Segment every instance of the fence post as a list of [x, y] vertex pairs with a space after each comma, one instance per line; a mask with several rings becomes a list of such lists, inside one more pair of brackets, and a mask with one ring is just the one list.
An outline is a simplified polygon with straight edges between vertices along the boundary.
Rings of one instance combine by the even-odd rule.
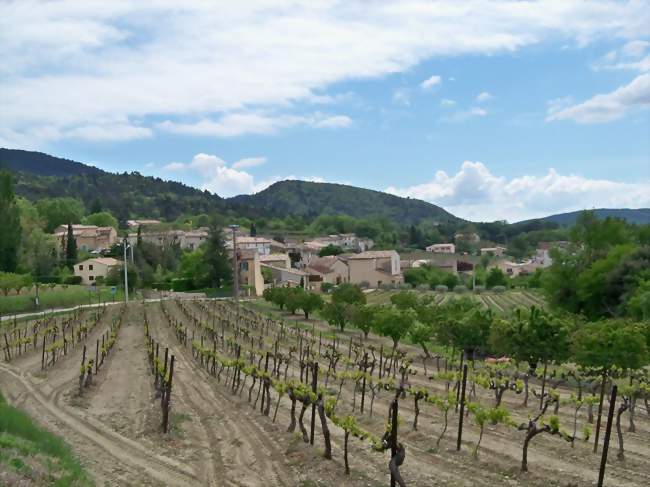
[[464, 416], [465, 400], [467, 374], [468, 367], [466, 363], [463, 367], [463, 372], [461, 389], [460, 406], [459, 426], [458, 430], [457, 443], [457, 451], [460, 451], [462, 439], [463, 420]]
[[[311, 420], [310, 431], [310, 445], [314, 445], [315, 420], [316, 402], [312, 402]], [[313, 362], [312, 381], [312, 391], [315, 395], [317, 392], [318, 370], [318, 362]]]
[[611, 395], [608, 416], [608, 421], [606, 427], [605, 435], [598, 480], [598, 487], [602, 487], [604, 479], [607, 458], [609, 442], [611, 433], [614, 412], [617, 393], [617, 385], [613, 385]]

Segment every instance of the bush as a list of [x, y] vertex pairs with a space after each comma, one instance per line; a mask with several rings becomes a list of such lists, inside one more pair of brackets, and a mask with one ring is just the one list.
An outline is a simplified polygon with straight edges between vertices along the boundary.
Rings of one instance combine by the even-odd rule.
[[171, 283], [169, 282], [156, 282], [152, 283], [152, 289], [165, 290], [171, 290]]
[[330, 293], [334, 287], [334, 286], [332, 283], [324, 282], [322, 284], [321, 282], [320, 290], [324, 293]]
[[426, 284], [419, 284], [416, 289], [423, 292], [430, 290], [430, 286]]
[[402, 290], [408, 290], [413, 289], [413, 286], [409, 285], [411, 284], [404, 283], [400, 283], [395, 286]]
[[494, 286], [492, 289], [493, 292], [498, 293], [502, 293], [506, 291], [508, 289], [504, 286]]
[[175, 278], [171, 280], [171, 288], [173, 291], [180, 292], [189, 291], [194, 289], [193, 280], [189, 278]]
[[479, 294], [485, 290], [485, 286], [479, 285], [475, 285], [473, 291], [477, 294]]
[[435, 287], [435, 291], [439, 293], [445, 293], [448, 291], [448, 287], [446, 285], [442, 285], [436, 285]]
[[81, 284], [82, 280], [82, 276], [71, 275], [73, 276], [68, 276], [64, 278], [63, 283], [63, 284], [72, 285], [76, 285]]
[[389, 290], [393, 289], [393, 285], [390, 283], [383, 283], [378, 287], [383, 290]]
[[57, 284], [61, 282], [60, 277], [58, 276], [40, 276], [35, 279], [35, 282], [45, 284], [51, 283], [55, 283]]
[[464, 293], [468, 291], [467, 287], [463, 285], [456, 285], [453, 290], [455, 293], [460, 294]]

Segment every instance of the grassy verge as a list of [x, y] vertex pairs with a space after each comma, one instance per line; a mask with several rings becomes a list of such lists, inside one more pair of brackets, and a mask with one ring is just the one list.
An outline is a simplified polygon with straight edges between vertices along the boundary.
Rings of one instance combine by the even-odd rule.
[[84, 304], [103, 302], [119, 301], [124, 299], [123, 289], [118, 289], [114, 297], [110, 287], [99, 287], [97, 292], [89, 292], [86, 286], [73, 286], [71, 285], [66, 288], [59, 286], [53, 289], [41, 287], [39, 294], [40, 306], [36, 308], [35, 301], [35, 291], [31, 290], [30, 292], [17, 295], [0, 296], [0, 314], [4, 315], [18, 313], [34, 311], [41, 311], [53, 308], [69, 307]]
[[49, 432], [37, 426], [27, 414], [7, 404], [0, 392], [0, 485], [39, 485], [68, 486], [89, 486], [94, 484], [63, 440]]

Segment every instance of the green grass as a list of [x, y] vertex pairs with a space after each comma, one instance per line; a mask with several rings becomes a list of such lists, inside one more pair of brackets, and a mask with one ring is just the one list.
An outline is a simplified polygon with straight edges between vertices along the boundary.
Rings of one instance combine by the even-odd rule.
[[[97, 303], [101, 296], [101, 302], [113, 301], [113, 296], [110, 287], [99, 287], [99, 292], [95, 292], [89, 293], [86, 286], [71, 285], [66, 288], [59, 286], [53, 289], [42, 286], [39, 291], [40, 308], [35, 306], [35, 292], [33, 289], [28, 293], [22, 293], [19, 295], [0, 296], [0, 314], [2, 315], [34, 311], [41, 311], [53, 308], [69, 307], [82, 304]], [[124, 295], [122, 289], [118, 289], [114, 300], [119, 301], [124, 299]]]
[[30, 480], [39, 485], [68, 486], [89, 486], [94, 484], [68, 446], [62, 439], [36, 425], [27, 414], [7, 404], [0, 392], [0, 470], [12, 472], [18, 478], [24, 480]]

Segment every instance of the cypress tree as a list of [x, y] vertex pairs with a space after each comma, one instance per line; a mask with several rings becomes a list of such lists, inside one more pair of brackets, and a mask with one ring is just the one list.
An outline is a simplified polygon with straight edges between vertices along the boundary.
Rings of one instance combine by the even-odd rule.
[[252, 237], [256, 237], [257, 235], [256, 226], [254, 222], [251, 223], [250, 232], [250, 236]]
[[141, 225], [139, 225], [137, 231], [137, 245], [138, 247], [141, 246], [142, 242], [141, 229]]
[[72, 224], [68, 223], [66, 243], [66, 265], [72, 269], [77, 260], [77, 249], [76, 240], [74, 236]]
[[2, 227], [0, 230], [0, 271], [9, 272], [14, 272], [18, 264], [18, 255], [22, 234], [22, 230], [20, 222], [20, 212], [16, 201], [11, 173], [3, 170], [0, 174], [0, 222], [2, 222]]

